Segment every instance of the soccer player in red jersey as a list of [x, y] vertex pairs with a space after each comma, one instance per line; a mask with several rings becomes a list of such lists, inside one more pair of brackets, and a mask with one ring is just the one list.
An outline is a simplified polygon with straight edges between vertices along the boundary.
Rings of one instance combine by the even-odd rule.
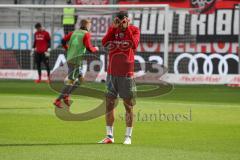
[[131, 140], [133, 121], [134, 94], [136, 88], [133, 77], [134, 69], [134, 55], [138, 46], [140, 37], [140, 33], [139, 29], [135, 26], [130, 24], [130, 20], [128, 19], [128, 15], [126, 11], [122, 11], [117, 14], [114, 20], [113, 24], [109, 28], [106, 35], [102, 38], [102, 45], [105, 46], [109, 45], [109, 61], [108, 65], [106, 85], [107, 85], [106, 106], [106, 126], [107, 136], [103, 140], [99, 142], [105, 144], [114, 142], [113, 132], [114, 114], [114, 107], [118, 96], [123, 99], [124, 104], [126, 112], [126, 132], [125, 137], [124, 144], [131, 144]]
[[37, 23], [35, 26], [36, 31], [34, 35], [34, 39], [33, 48], [32, 50], [34, 54], [35, 62], [37, 66], [38, 74], [38, 79], [34, 81], [37, 83], [40, 83], [41, 81], [41, 63], [43, 62], [45, 64], [47, 72], [48, 79], [47, 82], [49, 82], [50, 78], [50, 74], [49, 59], [51, 48], [50, 50], [51, 45], [51, 41], [49, 33], [43, 29], [40, 23]]

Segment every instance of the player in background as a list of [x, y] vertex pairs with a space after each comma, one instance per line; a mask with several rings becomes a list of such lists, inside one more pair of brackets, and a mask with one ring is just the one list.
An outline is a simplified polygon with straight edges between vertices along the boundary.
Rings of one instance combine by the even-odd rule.
[[102, 45], [106, 46], [110, 44], [111, 48], [109, 50], [109, 61], [108, 65], [106, 85], [107, 89], [106, 100], [106, 138], [99, 142], [105, 144], [114, 143], [113, 131], [114, 115], [114, 107], [118, 96], [123, 99], [124, 104], [126, 112], [126, 130], [124, 144], [131, 144], [131, 140], [133, 123], [133, 115], [134, 97], [134, 93], [136, 89], [135, 83], [133, 78], [134, 68], [134, 55], [138, 46], [140, 37], [140, 31], [136, 26], [130, 25], [130, 20], [128, 19], [128, 15], [126, 11], [122, 11], [117, 14], [114, 20], [112, 26], [109, 27], [107, 34], [103, 37], [102, 41]]
[[68, 80], [66, 81], [61, 93], [56, 100], [55, 99], [54, 105], [59, 108], [62, 108], [61, 99], [68, 106], [70, 106], [70, 95], [73, 91], [75, 89], [78, 87], [83, 79], [81, 70], [79, 68], [82, 64], [82, 59], [85, 54], [87, 50], [93, 53], [99, 51], [98, 47], [94, 47], [91, 43], [91, 36], [89, 32], [91, 27], [91, 21], [86, 19], [82, 19], [80, 23], [80, 29], [76, 30], [73, 32], [71, 32], [63, 38], [62, 43], [63, 49], [64, 47], [67, 51], [67, 55], [68, 73]]
[[49, 33], [43, 29], [41, 24], [39, 23], [38, 22], [35, 26], [36, 31], [34, 35], [34, 40], [32, 52], [34, 54], [35, 62], [37, 66], [38, 74], [38, 79], [34, 81], [36, 82], [34, 83], [40, 83], [41, 81], [41, 63], [43, 62], [45, 64], [47, 72], [48, 80], [45, 82], [49, 83], [50, 79], [50, 73], [49, 60], [51, 48], [51, 39]]

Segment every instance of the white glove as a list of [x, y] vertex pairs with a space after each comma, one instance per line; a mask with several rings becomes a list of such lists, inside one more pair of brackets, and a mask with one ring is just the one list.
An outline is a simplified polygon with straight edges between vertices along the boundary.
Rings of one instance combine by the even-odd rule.
[[31, 52], [30, 53], [31, 56], [34, 55], [35, 49], [36, 48], [32, 48]]
[[46, 57], [50, 57], [50, 55], [51, 49], [49, 47], [48, 50], [44, 53]]
[[95, 46], [95, 48], [98, 52], [99, 51], [99, 47]]

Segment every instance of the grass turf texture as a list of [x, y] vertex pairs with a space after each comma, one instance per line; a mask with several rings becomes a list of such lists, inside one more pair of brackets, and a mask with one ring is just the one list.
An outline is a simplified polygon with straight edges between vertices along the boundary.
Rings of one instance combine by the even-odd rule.
[[[175, 86], [175, 89], [167, 95], [153, 98], [145, 98], [137, 99], [137, 105], [134, 110], [136, 115], [132, 141], [134, 143], [128, 147], [121, 144], [124, 138], [125, 126], [123, 117], [124, 111], [122, 104], [119, 104], [116, 113], [116, 120], [114, 129], [116, 144], [110, 145], [100, 145], [95, 143], [105, 137], [105, 121], [103, 116], [93, 120], [82, 122], [68, 122], [59, 120], [55, 115], [52, 103], [57, 94], [50, 90], [47, 84], [36, 84], [26, 81], [0, 81], [0, 160], [38, 160], [47, 159], [56, 160], [69, 159], [80, 160], [99, 159], [103, 160], [122, 159], [132, 159], [137, 160], [154, 159], [174, 160], [178, 159], [191, 160], [230, 160], [240, 160], [240, 88], [230, 88], [223, 86]], [[72, 112], [82, 112], [90, 109], [89, 106], [98, 105], [100, 101], [92, 98], [75, 96], [72, 108]], [[191, 109], [191, 119], [182, 119], [178, 121], [175, 119], [155, 119], [151, 116], [160, 112], [169, 115], [190, 115]], [[103, 84], [95, 84], [92, 86], [103, 89]]]

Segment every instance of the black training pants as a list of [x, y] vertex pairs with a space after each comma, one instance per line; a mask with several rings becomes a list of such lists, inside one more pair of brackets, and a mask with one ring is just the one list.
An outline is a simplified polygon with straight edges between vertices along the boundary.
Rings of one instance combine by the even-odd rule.
[[50, 58], [46, 57], [44, 53], [39, 53], [35, 52], [35, 62], [37, 66], [38, 74], [39, 78], [41, 78], [41, 63], [43, 62], [45, 64], [47, 72], [48, 77], [50, 76], [50, 72], [49, 59]]

